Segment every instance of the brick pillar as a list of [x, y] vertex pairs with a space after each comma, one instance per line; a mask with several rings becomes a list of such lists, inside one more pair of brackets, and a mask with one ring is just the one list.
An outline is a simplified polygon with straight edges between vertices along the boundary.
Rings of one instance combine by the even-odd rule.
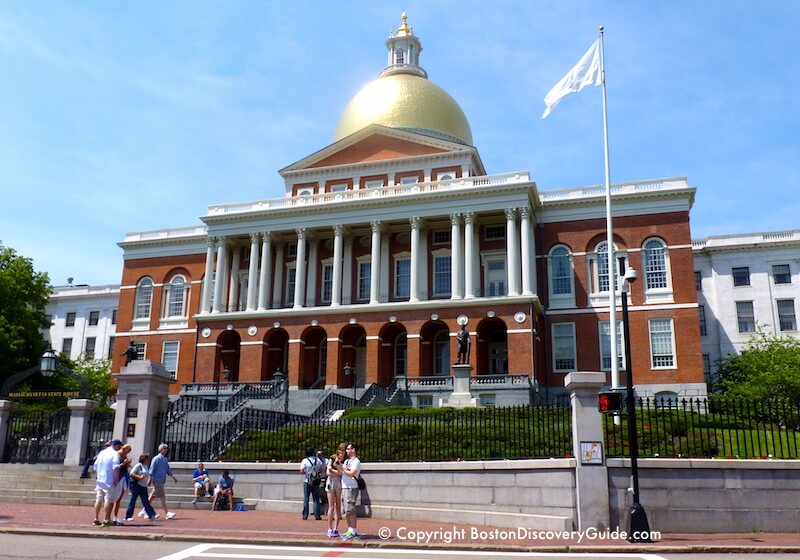
[[336, 337], [329, 337], [327, 340], [327, 353], [326, 380], [325, 384], [326, 388], [330, 387], [334, 387], [338, 385], [338, 376], [343, 364], [341, 357], [341, 341]]
[[300, 372], [300, 357], [304, 346], [300, 340], [290, 339], [288, 346], [288, 360], [287, 364], [288, 368], [288, 377], [290, 387], [299, 388]]
[[379, 356], [380, 344], [380, 336], [368, 336], [366, 343], [366, 371], [365, 384], [378, 383]]
[[97, 401], [86, 399], [71, 399], [66, 403], [71, 412], [69, 427], [67, 437], [67, 446], [65, 455], [64, 464], [70, 466], [82, 465], [85, 458], [84, 454], [88, 443], [90, 424], [92, 413], [100, 405]]
[[407, 377], [420, 377], [420, 357], [421, 339], [419, 335], [415, 336], [408, 334], [407, 337]]
[[18, 408], [18, 403], [10, 400], [0, 400], [0, 459], [2, 459], [2, 454], [4, 453], [6, 444], [7, 436], [10, 432], [9, 425], [12, 415]]

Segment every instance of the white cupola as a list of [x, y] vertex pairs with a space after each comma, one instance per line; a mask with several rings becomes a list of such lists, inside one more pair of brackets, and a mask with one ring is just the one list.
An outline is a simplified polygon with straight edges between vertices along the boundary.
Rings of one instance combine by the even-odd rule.
[[407, 16], [404, 12], [401, 17], [401, 25], [396, 31], [391, 33], [386, 45], [388, 52], [388, 60], [387, 67], [381, 72], [380, 77], [396, 74], [412, 74], [427, 78], [427, 73], [419, 65], [419, 57], [422, 50], [421, 43], [407, 24]]

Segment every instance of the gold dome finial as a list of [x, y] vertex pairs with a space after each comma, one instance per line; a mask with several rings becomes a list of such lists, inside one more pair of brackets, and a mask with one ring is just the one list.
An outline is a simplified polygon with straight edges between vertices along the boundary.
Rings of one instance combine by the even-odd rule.
[[413, 29], [407, 26], [407, 15], [404, 11], [401, 15], [401, 26], [397, 29], [396, 36], [400, 37], [403, 36], [408, 36], [413, 34], [412, 30]]

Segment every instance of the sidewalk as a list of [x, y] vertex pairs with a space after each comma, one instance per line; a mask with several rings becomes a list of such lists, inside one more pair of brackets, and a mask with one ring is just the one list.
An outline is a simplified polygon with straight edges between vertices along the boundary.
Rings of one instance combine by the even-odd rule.
[[[85, 536], [112, 535], [116, 538], [180, 540], [187, 541], [298, 545], [342, 545], [342, 540], [326, 537], [327, 521], [302, 520], [300, 515], [260, 511], [230, 512], [212, 512], [205, 509], [190, 510], [180, 509], [174, 519], [166, 521], [161, 518], [152, 522], [139, 519], [122, 527], [92, 527], [93, 509], [87, 506], [71, 506], [0, 503], [0, 533]], [[553, 535], [538, 535], [526, 528], [517, 530], [422, 522], [360, 518], [358, 528], [363, 537], [358, 541], [349, 541], [353, 546], [422, 547], [460, 549], [578, 552], [586, 551], [597, 552], [800, 552], [800, 534], [760, 534], [756, 533], [726, 534], [664, 534], [659, 542], [650, 544], [632, 544], [613, 536], [600, 539], [584, 537], [580, 542], [576, 535], [568, 539]], [[342, 532], [346, 527], [343, 522], [339, 527]]]

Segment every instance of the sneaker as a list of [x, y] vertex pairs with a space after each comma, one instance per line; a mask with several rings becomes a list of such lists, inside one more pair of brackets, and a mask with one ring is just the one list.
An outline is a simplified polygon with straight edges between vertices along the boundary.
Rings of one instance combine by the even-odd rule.
[[165, 519], [169, 520], [175, 517], [177, 515], [173, 512], [167, 512], [165, 518]]
[[328, 531], [327, 529], [327, 537], [334, 537], [334, 531], [329, 529]]
[[134, 517], [129, 517], [125, 518], [126, 523], [127, 522], [130, 522], [134, 521]]
[[345, 533], [341, 535], [341, 538], [345, 540], [350, 540], [355, 538], [356, 534], [352, 529], [348, 529]]
[[195, 497], [191, 502], [192, 504], [196, 504], [197, 502], [197, 497]]
[[116, 526], [124, 526], [124, 523], [116, 519], [114, 519], [113, 521], [112, 519], [111, 525]]
[[340, 536], [338, 530], [333, 530], [331, 536], [334, 537], [338, 537]]
[[138, 514], [138, 517], [143, 518], [144, 518], [146, 514], [145, 510], [141, 510]]
[[95, 519], [92, 523], [93, 526], [101, 526], [102, 524], [99, 520]]
[[147, 519], [151, 521], [153, 521], [159, 518], [159, 514], [156, 513], [154, 516], [148, 516]]
[[107, 520], [100, 523], [102, 527], [107, 527], [112, 526], [112, 522]]

